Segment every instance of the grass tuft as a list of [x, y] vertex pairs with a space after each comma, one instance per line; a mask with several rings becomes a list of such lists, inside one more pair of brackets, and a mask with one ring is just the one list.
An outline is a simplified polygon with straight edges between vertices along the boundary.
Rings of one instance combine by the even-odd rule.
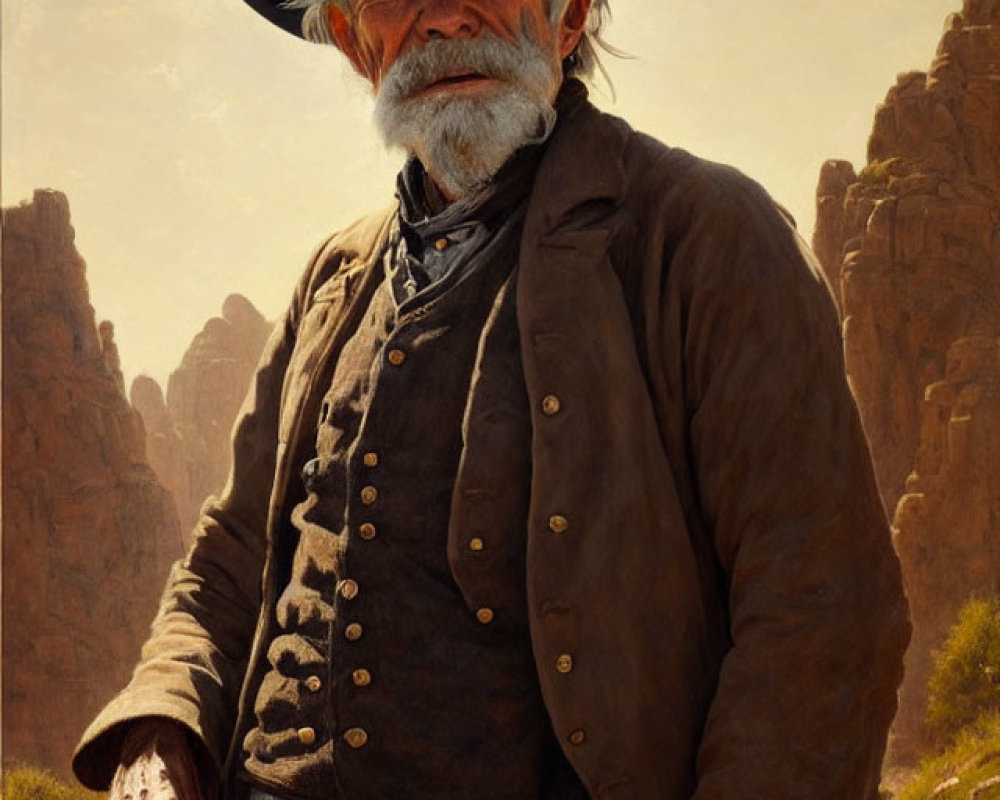
[[[896, 795], [895, 800], [968, 800], [973, 789], [981, 783], [1000, 774], [1000, 714], [987, 714], [963, 730], [955, 739], [953, 745], [940, 755], [926, 759], [922, 762], [918, 776]], [[977, 800], [1000, 800], [1000, 783], [977, 796]], [[958, 781], [935, 793], [935, 789], [954, 779]]]
[[5, 770], [0, 788], [0, 799], [5, 800], [101, 800], [107, 796], [103, 793], [90, 791], [79, 785], [69, 785], [46, 770], [25, 766], [19, 766]]

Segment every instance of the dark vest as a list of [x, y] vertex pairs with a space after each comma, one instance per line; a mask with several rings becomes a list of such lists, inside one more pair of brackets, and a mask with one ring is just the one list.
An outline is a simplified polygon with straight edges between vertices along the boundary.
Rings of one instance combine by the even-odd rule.
[[[281, 630], [268, 651], [272, 670], [265, 677], [255, 705], [259, 725], [245, 737], [245, 769], [254, 782], [280, 794], [323, 800], [374, 798], [562, 799], [586, 796], [555, 743], [541, 698], [528, 634], [525, 583], [525, 543], [530, 475], [530, 427], [514, 307], [517, 251], [523, 207], [492, 230], [482, 229], [475, 259], [397, 306], [391, 279], [378, 289], [357, 332], [344, 348], [321, 411], [316, 455], [303, 472], [309, 497], [292, 512], [299, 539], [290, 582], [276, 609]], [[496, 446], [497, 475], [487, 490], [503, 497], [485, 528], [463, 544], [460, 588], [446, 550], [450, 503], [463, 443], [463, 416], [472, 380], [491, 406], [490, 435]], [[389, 259], [389, 273], [396, 272], [398, 259]]]

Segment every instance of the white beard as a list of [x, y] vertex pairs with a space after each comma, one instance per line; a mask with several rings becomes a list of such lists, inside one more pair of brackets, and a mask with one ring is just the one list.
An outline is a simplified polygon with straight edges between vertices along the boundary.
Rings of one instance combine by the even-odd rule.
[[[397, 146], [416, 156], [439, 187], [451, 198], [460, 198], [487, 183], [518, 148], [530, 142], [546, 137], [557, 116], [552, 104], [561, 82], [561, 67], [557, 59], [551, 59], [525, 34], [514, 44], [494, 37], [468, 40], [436, 40], [399, 58], [386, 74], [375, 102], [375, 121], [387, 146]], [[501, 83], [476, 95], [451, 95], [445, 90], [421, 97], [412, 96], [454, 70], [475, 72], [499, 79]]]

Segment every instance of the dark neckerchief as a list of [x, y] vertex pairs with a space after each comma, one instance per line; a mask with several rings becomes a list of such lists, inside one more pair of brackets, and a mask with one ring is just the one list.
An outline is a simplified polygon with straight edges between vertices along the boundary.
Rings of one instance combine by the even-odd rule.
[[539, 143], [520, 148], [501, 168], [490, 182], [462, 199], [447, 205], [425, 171], [421, 162], [415, 156], [409, 159], [397, 179], [397, 187], [400, 204], [400, 232], [410, 254], [421, 259], [427, 243], [469, 224], [484, 224], [491, 229], [528, 195], [545, 143]]

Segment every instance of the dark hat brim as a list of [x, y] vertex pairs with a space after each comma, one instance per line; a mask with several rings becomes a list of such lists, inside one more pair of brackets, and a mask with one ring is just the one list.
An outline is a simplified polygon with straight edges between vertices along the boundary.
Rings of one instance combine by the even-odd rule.
[[289, 9], [282, 7], [281, 0], [244, 0], [248, 5], [268, 20], [284, 30], [303, 39], [302, 24], [304, 9]]

